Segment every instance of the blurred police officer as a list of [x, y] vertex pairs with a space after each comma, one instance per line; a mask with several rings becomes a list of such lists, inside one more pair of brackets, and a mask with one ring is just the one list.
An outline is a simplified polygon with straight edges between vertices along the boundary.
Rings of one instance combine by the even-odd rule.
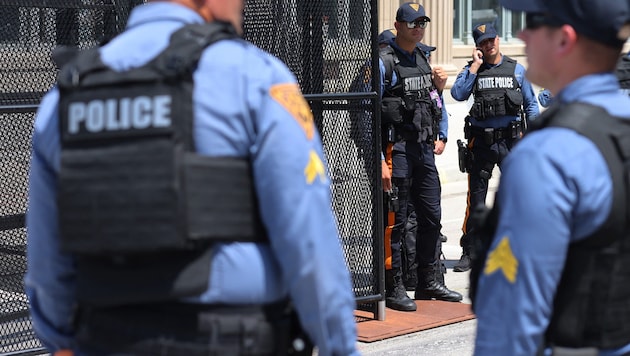
[[441, 67], [431, 68], [426, 57], [417, 46], [424, 36], [425, 29], [430, 20], [426, 15], [423, 7], [416, 3], [404, 3], [397, 9], [395, 27], [397, 31], [395, 40], [380, 51], [380, 67], [382, 95], [382, 135], [385, 160], [392, 169], [392, 186], [398, 197], [398, 209], [389, 213], [386, 225], [386, 305], [395, 309], [408, 311], [417, 309], [415, 303], [407, 297], [402, 281], [400, 244], [407, 220], [407, 203], [409, 199], [413, 202], [418, 216], [417, 253], [419, 281], [415, 291], [415, 299], [435, 299], [459, 301], [463, 298], [459, 293], [448, 290], [436, 277], [439, 262], [435, 257], [436, 246], [439, 239], [441, 213], [440, 200], [441, 189], [434, 155], [442, 153], [446, 141], [448, 116], [440, 96], [448, 77]]
[[553, 97], [552, 96], [548, 89], [542, 88], [539, 92], [537, 97], [539, 102], [542, 107], [546, 108], [550, 106], [552, 102]]
[[627, 1], [611, 0], [539, 0], [533, 1], [501, 0], [502, 4], [512, 11], [525, 11], [526, 25], [518, 37], [525, 42], [528, 59], [527, 77], [534, 83], [548, 89], [554, 95], [554, 104], [532, 123], [531, 129], [504, 161], [499, 189], [494, 206], [498, 207], [490, 216], [497, 216], [497, 224], [490, 224], [491, 240], [485, 261], [479, 268], [480, 277], [474, 303], [478, 324], [475, 355], [579, 355], [630, 355], [630, 252], [628, 160], [630, 129], [630, 99], [619, 91], [619, 85], [613, 71], [621, 49], [630, 34], [630, 9]]
[[459, 272], [470, 270], [470, 249], [474, 242], [471, 233], [474, 227], [470, 219], [471, 212], [478, 205], [484, 205], [487, 195], [488, 183], [495, 165], [501, 166], [502, 162], [516, 141], [523, 133], [526, 122], [522, 120], [521, 115], [523, 108], [527, 121], [532, 119], [540, 112], [532, 85], [524, 78], [525, 68], [513, 59], [501, 54], [499, 47], [499, 38], [494, 25], [489, 23], [475, 26], [473, 36], [476, 46], [472, 55], [472, 59], [458, 75], [451, 89], [451, 94], [454, 99], [460, 101], [467, 100], [472, 93], [474, 97], [474, 103], [466, 120], [465, 135], [468, 141], [468, 149], [471, 153], [467, 171], [469, 180], [467, 206], [462, 229], [463, 233], [460, 242], [463, 252], [459, 262], [454, 267], [454, 271]]
[[[113, 354], [181, 355], [214, 354], [310, 354], [309, 338], [318, 347], [320, 355], [357, 355], [353, 292], [341, 250], [331, 208], [329, 182], [320, 139], [309, 109], [292, 74], [280, 61], [240, 38], [243, 0], [175, 0], [151, 2], [133, 9], [126, 31], [101, 48], [83, 53], [62, 68], [57, 85], [44, 97], [36, 118], [29, 187], [28, 228], [28, 270], [25, 281], [34, 328], [48, 351], [68, 350], [90, 355]], [[300, 322], [291, 321], [293, 307]]]

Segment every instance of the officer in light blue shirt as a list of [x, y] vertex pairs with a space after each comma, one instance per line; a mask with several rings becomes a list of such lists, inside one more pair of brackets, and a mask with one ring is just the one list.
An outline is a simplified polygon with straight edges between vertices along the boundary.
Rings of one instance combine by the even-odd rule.
[[470, 269], [470, 251], [474, 243], [474, 226], [470, 219], [471, 213], [476, 207], [485, 204], [489, 181], [495, 166], [501, 167], [503, 160], [520, 137], [526, 126], [520, 115], [524, 112], [526, 121], [534, 119], [539, 113], [538, 104], [531, 84], [525, 77], [525, 70], [523, 66], [500, 52], [500, 40], [493, 23], [475, 25], [473, 32], [473, 37], [476, 45], [471, 60], [458, 75], [451, 89], [451, 95], [455, 100], [464, 101], [473, 95], [474, 101], [469, 114], [466, 118], [464, 130], [471, 158], [466, 171], [469, 177], [467, 204], [460, 242], [463, 251], [460, 260], [453, 267], [454, 272], [463, 272]]
[[[628, 355], [630, 351], [630, 333], [627, 328], [630, 306], [627, 271], [621, 264], [628, 260], [628, 233], [627, 218], [623, 218], [620, 234], [602, 234], [615, 243], [599, 245], [603, 224], [614, 214], [613, 201], [619, 199], [628, 206], [627, 195], [615, 199], [612, 170], [599, 147], [593, 141], [569, 127], [544, 127], [525, 136], [505, 160], [496, 199], [498, 218], [485, 261], [479, 267], [480, 276], [474, 302], [478, 323], [476, 336], [475, 355], [566, 355]], [[591, 1], [585, 0], [539, 1], [500, 0], [501, 4], [510, 10], [526, 12], [526, 26], [518, 35], [527, 45], [528, 63], [527, 77], [534, 83], [548, 89], [554, 96], [555, 104], [535, 121], [542, 123], [575, 107], [595, 107], [602, 112], [601, 117], [590, 115], [582, 119], [593, 123], [589, 132], [603, 130], [615, 120], [606, 121], [607, 115], [620, 118], [618, 125], [627, 126], [623, 121], [630, 119], [630, 99], [619, 92], [619, 85], [613, 73], [616, 61], [629, 33], [630, 10], [627, 2], [614, 0]], [[565, 116], [569, 123], [579, 115]], [[596, 264], [591, 263], [596, 256], [601, 257]]]
[[[353, 313], [355, 302], [349, 274], [345, 265], [331, 208], [330, 183], [321, 142], [309, 108], [301, 93], [294, 77], [282, 62], [243, 40], [231, 39], [216, 42], [205, 49], [193, 74], [194, 85], [192, 106], [194, 150], [201, 156], [245, 158], [249, 160], [262, 223], [268, 237], [268, 243], [234, 242], [213, 245], [207, 290], [178, 300], [178, 308], [190, 307], [209, 310], [216, 306], [242, 306], [269, 305], [290, 298], [302, 327], [321, 355], [356, 355], [356, 329]], [[27, 219], [28, 241], [28, 271], [25, 277], [25, 289], [28, 294], [35, 331], [48, 351], [70, 350], [78, 354], [84, 353], [77, 340], [81, 324], [77, 325], [77, 312], [83, 308], [76, 299], [77, 273], [75, 256], [60, 249], [59, 211], [56, 203], [62, 152], [60, 147], [59, 112], [60, 91], [54, 87], [44, 98], [38, 111], [34, 129]], [[227, 22], [241, 32], [243, 0], [203, 1], [196, 9], [178, 1], [156, 1], [134, 8], [124, 32], [100, 49], [101, 61], [117, 71], [125, 71], [145, 64], [168, 46], [170, 35], [185, 25], [217, 21]], [[174, 322], [173, 328], [194, 328], [198, 326]], [[209, 345], [202, 342], [200, 346], [213, 350], [224, 345]], [[168, 320], [177, 320], [178, 314], [169, 314]], [[159, 329], [152, 341], [160, 342]], [[115, 284], [105, 288], [114, 291], [118, 288]], [[271, 339], [256, 342], [275, 342]], [[152, 182], [148, 175], [147, 186]]]

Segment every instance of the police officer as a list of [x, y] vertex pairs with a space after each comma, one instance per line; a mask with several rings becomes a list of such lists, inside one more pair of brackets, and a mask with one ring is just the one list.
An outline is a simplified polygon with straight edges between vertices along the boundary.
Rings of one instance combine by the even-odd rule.
[[35, 121], [29, 188], [28, 229], [28, 271], [24, 280], [35, 332], [51, 354], [63, 349], [89, 355], [120, 354], [181, 355], [220, 354], [310, 354], [312, 341], [322, 355], [356, 355], [355, 301], [332, 214], [327, 171], [321, 141], [309, 109], [291, 72], [277, 59], [239, 38], [244, 4], [242, 0], [153, 1], [133, 9], [125, 31], [102, 48], [85, 52], [63, 66], [58, 83], [43, 99]]
[[[415, 291], [417, 283], [417, 274], [416, 247], [417, 221], [415, 210], [412, 202], [408, 199], [407, 210], [408, 217], [403, 238], [400, 246], [401, 250], [401, 263], [403, 283], [407, 291]], [[380, 33], [378, 37], [378, 44], [381, 49], [386, 47], [395, 40], [396, 34], [396, 29], [387, 29]], [[435, 51], [437, 47], [427, 45], [419, 41], [416, 46], [427, 59], [430, 64], [431, 52]], [[440, 232], [440, 238], [436, 251], [438, 258], [441, 253], [441, 243], [445, 241], [446, 237]], [[382, 168], [385, 175], [389, 174], [389, 167], [385, 163]], [[390, 174], [389, 179], [392, 179]], [[391, 185], [391, 181], [388, 183]], [[387, 214], [385, 219], [387, 220]]]
[[474, 239], [471, 235], [471, 231], [474, 227], [470, 220], [471, 212], [476, 206], [485, 204], [489, 180], [495, 165], [501, 166], [502, 162], [516, 141], [523, 133], [526, 122], [522, 120], [521, 115], [523, 109], [527, 120], [531, 120], [540, 113], [532, 85], [526, 80], [524, 67], [512, 59], [500, 53], [499, 38], [494, 25], [488, 23], [475, 26], [473, 30], [473, 37], [476, 45], [471, 60], [458, 75], [451, 89], [451, 95], [456, 100], [465, 102], [473, 93], [474, 103], [466, 120], [465, 133], [472, 159], [466, 170], [469, 178], [467, 206], [462, 229], [463, 235], [460, 240], [463, 252], [459, 262], [452, 268], [457, 272], [470, 270], [470, 251]]
[[630, 266], [630, 238], [628, 224], [628, 160], [630, 129], [630, 99], [619, 91], [619, 85], [613, 71], [620, 52], [630, 33], [630, 7], [627, 1], [609, 0], [592, 1], [588, 0], [539, 1], [500, 0], [503, 5], [512, 11], [525, 11], [526, 25], [518, 36], [525, 43], [528, 56], [527, 77], [534, 83], [551, 90], [555, 103], [533, 122], [531, 129], [504, 161], [500, 184], [494, 205], [497, 219], [485, 261], [479, 268], [480, 277], [473, 307], [478, 321], [475, 355], [630, 355], [630, 286], [628, 282]]
[[424, 54], [418, 49], [417, 44], [423, 38], [425, 29], [429, 21], [422, 6], [416, 3], [404, 3], [397, 9], [395, 27], [397, 31], [396, 39], [380, 52], [380, 68], [382, 95], [382, 132], [385, 161], [392, 167], [392, 184], [398, 195], [398, 210], [389, 213], [386, 225], [386, 305], [395, 309], [409, 311], [416, 310], [416, 305], [407, 296], [402, 282], [400, 244], [407, 220], [407, 201], [411, 199], [418, 215], [417, 252], [419, 282], [415, 291], [415, 299], [436, 299], [452, 301], [459, 301], [463, 298], [459, 293], [451, 291], [435, 276], [439, 269], [435, 254], [439, 237], [441, 213], [440, 200], [441, 189], [434, 155], [442, 153], [447, 135], [447, 114], [441, 99], [441, 92], [446, 82], [447, 77], [443, 69], [437, 67], [432, 70]]

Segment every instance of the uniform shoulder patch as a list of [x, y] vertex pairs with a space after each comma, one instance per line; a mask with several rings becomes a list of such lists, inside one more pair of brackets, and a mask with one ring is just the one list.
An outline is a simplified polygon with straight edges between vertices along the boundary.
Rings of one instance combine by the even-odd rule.
[[312, 184], [318, 176], [322, 182], [326, 182], [326, 174], [324, 165], [322, 161], [318, 155], [313, 149], [309, 153], [309, 160], [304, 170], [305, 177], [308, 184]]
[[518, 262], [513, 253], [508, 240], [507, 236], [501, 240], [494, 250], [489, 253], [484, 270], [484, 275], [489, 275], [497, 271], [501, 271], [505, 277], [510, 283], [514, 283], [516, 281], [518, 268]]
[[308, 104], [304, 98], [298, 85], [294, 83], [285, 83], [274, 85], [270, 88], [270, 93], [271, 97], [284, 107], [293, 117], [298, 122], [305, 132], [307, 139], [312, 140], [314, 133], [314, 124], [313, 115]]

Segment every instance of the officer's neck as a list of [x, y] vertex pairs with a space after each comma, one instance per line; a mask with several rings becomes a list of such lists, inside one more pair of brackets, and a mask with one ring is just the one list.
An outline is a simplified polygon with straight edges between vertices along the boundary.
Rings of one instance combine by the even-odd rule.
[[415, 49], [416, 43], [403, 40], [401, 37], [396, 37], [395, 42], [398, 47], [406, 52], [411, 55], [413, 54]]
[[484, 56], [484, 63], [491, 65], [496, 65], [501, 63], [502, 59], [502, 54], [500, 53], [495, 54], [497, 55], [489, 56]]

